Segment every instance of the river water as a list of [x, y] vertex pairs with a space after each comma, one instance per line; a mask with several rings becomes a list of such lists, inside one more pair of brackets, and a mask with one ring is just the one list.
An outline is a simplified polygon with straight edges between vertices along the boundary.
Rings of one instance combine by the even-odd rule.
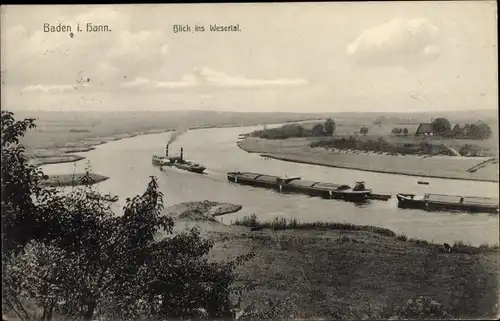
[[[440, 212], [434, 213], [417, 210], [398, 210], [395, 194], [399, 192], [424, 193], [441, 193], [471, 196], [485, 196], [498, 197], [498, 183], [492, 183], [415, 177], [299, 164], [270, 159], [264, 159], [257, 154], [249, 154], [237, 147], [238, 134], [252, 131], [259, 127], [236, 127], [192, 130], [179, 137], [170, 147], [170, 155], [179, 154], [180, 146], [184, 147], [184, 158], [202, 163], [207, 167], [206, 176], [169, 168], [162, 171], [151, 165], [151, 154], [163, 154], [165, 145], [171, 133], [153, 134], [124, 139], [97, 146], [95, 150], [80, 154], [88, 159], [73, 163], [45, 165], [43, 169], [46, 174], [64, 174], [83, 171], [90, 164], [92, 171], [111, 178], [97, 185], [98, 191], [120, 195], [120, 200], [113, 205], [119, 213], [127, 197], [132, 197], [144, 192], [150, 176], [158, 177], [166, 206], [186, 201], [209, 200], [234, 203], [244, 206], [240, 212], [219, 217], [225, 223], [229, 223], [239, 217], [254, 213], [262, 220], [269, 220], [276, 216], [292, 217], [302, 221], [333, 221], [384, 227], [411, 237], [425, 239], [430, 241], [450, 243], [457, 240], [476, 245], [485, 244], [499, 244], [499, 216], [487, 214], [463, 214]], [[378, 193], [390, 193], [394, 197], [387, 202], [372, 200], [369, 204], [361, 205], [335, 200], [327, 200], [300, 195], [280, 194], [269, 190], [237, 185], [226, 180], [226, 172], [240, 170], [278, 175], [300, 176], [305, 179], [353, 185], [357, 181], [365, 181], [367, 187]], [[419, 179], [430, 181], [430, 185], [417, 185]]]

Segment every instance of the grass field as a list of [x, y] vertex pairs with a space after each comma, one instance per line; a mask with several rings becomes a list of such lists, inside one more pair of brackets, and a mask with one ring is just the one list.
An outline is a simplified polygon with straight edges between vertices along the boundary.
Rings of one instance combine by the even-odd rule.
[[[202, 237], [208, 237], [214, 241], [214, 246], [208, 258], [215, 261], [228, 260], [251, 252], [255, 254], [254, 258], [238, 268], [237, 285], [254, 285], [253, 291], [243, 292], [239, 310], [251, 309], [266, 312], [268, 320], [301, 319], [351, 320], [400, 319], [393, 311], [405, 305], [409, 300], [424, 297], [439, 302], [452, 319], [494, 319], [498, 316], [499, 264], [498, 247], [472, 247], [456, 242], [451, 253], [446, 253], [441, 245], [397, 235], [389, 230], [357, 225], [319, 222], [305, 224], [278, 218], [270, 222], [255, 221], [250, 225], [262, 227], [260, 231], [251, 231], [249, 226], [219, 224], [208, 217], [193, 217], [187, 213], [212, 207], [216, 203], [192, 202], [177, 205], [165, 210], [175, 218], [174, 234], [195, 227], [199, 228]], [[409, 318], [422, 320], [430, 318], [423, 308], [424, 316]], [[270, 307], [269, 302], [273, 302], [276, 306]], [[18, 320], [13, 316], [8, 320]], [[54, 321], [62, 320], [55, 316]]]
[[264, 310], [269, 300], [285, 302], [283, 309], [303, 318], [350, 319], [369, 319], [384, 318], [393, 307], [405, 305], [406, 300], [425, 295], [443, 304], [444, 309], [455, 317], [470, 318], [492, 318], [497, 314], [498, 292], [498, 248], [474, 248], [458, 244], [452, 253], [444, 253], [441, 246], [417, 240], [411, 240], [371, 227], [350, 226], [346, 224], [324, 224], [318, 223], [306, 225], [296, 222], [275, 230], [272, 223], [257, 223], [265, 229], [253, 232], [246, 226], [227, 226], [212, 222], [176, 222], [176, 231], [195, 226], [201, 227], [202, 235], [215, 239], [215, 247], [211, 254], [213, 260], [223, 260], [252, 251], [256, 254], [255, 258], [239, 269], [239, 284], [255, 284], [255, 290], [244, 293], [241, 308], [254, 304]]
[[56, 151], [58, 154], [77, 151], [110, 141], [150, 133], [156, 133], [183, 128], [204, 128], [218, 126], [226, 126], [249, 125], [268, 123], [275, 123], [322, 117], [316, 114], [272, 113], [248, 113], [226, 112], [196, 111], [183, 111], [149, 112], [143, 112], [108, 113], [102, 112], [23, 112], [15, 113], [16, 119], [31, 118], [36, 118], [36, 128], [27, 132], [20, 142], [26, 147], [28, 153], [32, 155], [40, 150]]

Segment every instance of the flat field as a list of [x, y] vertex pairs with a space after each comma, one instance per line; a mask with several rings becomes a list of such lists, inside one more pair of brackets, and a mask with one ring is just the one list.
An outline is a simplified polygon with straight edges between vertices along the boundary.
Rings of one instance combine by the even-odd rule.
[[468, 169], [484, 161], [484, 159], [461, 157], [438, 156], [428, 157], [408, 155], [400, 156], [381, 155], [358, 152], [345, 153], [327, 150], [323, 148], [312, 148], [307, 145], [315, 139], [309, 138], [298, 138], [282, 140], [269, 140], [249, 137], [238, 142], [238, 146], [248, 152], [259, 153], [265, 156], [287, 161], [320, 165], [334, 167], [346, 168], [379, 172], [401, 174], [415, 176], [448, 178], [487, 181], [498, 181], [498, 164], [490, 164], [473, 173], [468, 173]]
[[350, 319], [380, 319], [395, 306], [403, 306], [407, 300], [420, 296], [427, 296], [443, 304], [444, 309], [456, 317], [481, 318], [492, 318], [497, 312], [498, 270], [499, 258], [497, 249], [479, 250], [465, 249], [456, 253], [443, 253], [441, 246], [395, 236], [382, 235], [375, 232], [321, 228], [300, 228], [285, 230], [266, 229], [251, 232], [247, 227], [222, 225], [216, 222], [176, 222], [176, 231], [198, 226], [204, 236], [209, 237], [215, 241], [215, 246], [210, 255], [213, 260], [225, 260], [251, 252], [255, 252], [255, 257], [239, 268], [238, 284], [254, 284], [255, 290], [243, 293], [241, 308], [254, 304], [261, 309], [265, 309], [268, 300], [285, 302], [282, 310], [303, 318]]

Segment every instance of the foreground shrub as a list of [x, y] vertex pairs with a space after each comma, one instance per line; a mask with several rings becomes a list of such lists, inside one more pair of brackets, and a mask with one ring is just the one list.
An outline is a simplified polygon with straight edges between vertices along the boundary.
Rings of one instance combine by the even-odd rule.
[[258, 320], [291, 320], [295, 319], [299, 317], [299, 309], [298, 307], [291, 298], [288, 298], [284, 300], [261, 300], [253, 303], [246, 307], [237, 315], [238, 319], [243, 321]]
[[271, 221], [263, 222], [258, 221], [256, 217], [252, 215], [252, 217], [245, 216], [241, 219], [236, 220], [235, 225], [266, 228], [275, 230], [298, 229], [305, 229], [303, 230], [312, 229], [342, 230], [361, 231], [366, 231], [387, 236], [395, 236], [396, 234], [392, 231], [388, 229], [373, 226], [357, 225], [349, 223], [325, 222], [317, 221], [319, 222], [301, 222], [294, 218], [276, 217]]

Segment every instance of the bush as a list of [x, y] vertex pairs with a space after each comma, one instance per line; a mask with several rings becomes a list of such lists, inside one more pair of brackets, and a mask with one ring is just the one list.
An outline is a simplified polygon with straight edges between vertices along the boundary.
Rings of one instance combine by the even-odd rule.
[[395, 309], [392, 319], [409, 319], [413, 320], [434, 319], [451, 319], [452, 317], [444, 308], [440, 303], [427, 296], [420, 296], [416, 298], [408, 300], [404, 306], [400, 308]]
[[238, 320], [246, 321], [255, 320], [293, 320], [299, 317], [300, 312], [299, 308], [292, 298], [288, 298], [284, 300], [260, 300], [260, 302], [255, 302], [250, 305], [246, 307], [240, 312], [238, 316]]

